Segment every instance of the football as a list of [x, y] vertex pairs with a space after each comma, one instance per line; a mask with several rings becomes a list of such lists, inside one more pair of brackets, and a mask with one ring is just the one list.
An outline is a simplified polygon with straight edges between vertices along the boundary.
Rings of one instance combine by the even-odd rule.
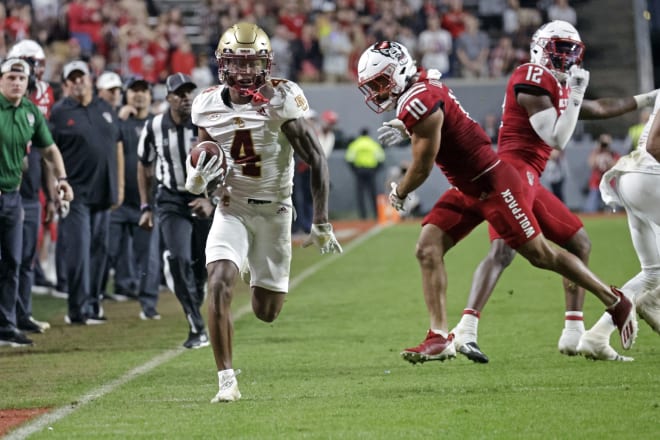
[[214, 156], [220, 156], [218, 160], [222, 163], [223, 168], [226, 168], [226, 159], [222, 150], [219, 145], [215, 142], [211, 141], [202, 141], [192, 148], [190, 152], [191, 161], [191, 165], [196, 168], [198, 161], [199, 157], [202, 151], [206, 152], [204, 163], [206, 163]]

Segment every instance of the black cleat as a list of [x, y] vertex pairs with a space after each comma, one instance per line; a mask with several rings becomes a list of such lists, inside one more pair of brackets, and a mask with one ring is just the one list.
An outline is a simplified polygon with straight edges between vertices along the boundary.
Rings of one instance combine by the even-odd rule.
[[468, 359], [476, 363], [484, 363], [484, 364], [489, 362], [488, 356], [483, 353], [476, 342], [469, 342], [462, 345], [458, 350], [461, 354], [465, 355]]

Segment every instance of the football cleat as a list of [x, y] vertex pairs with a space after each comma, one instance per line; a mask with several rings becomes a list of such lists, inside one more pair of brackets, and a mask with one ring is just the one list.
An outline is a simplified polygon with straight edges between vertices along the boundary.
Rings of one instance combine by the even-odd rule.
[[480, 348], [476, 342], [469, 342], [462, 345], [458, 350], [461, 354], [465, 355], [468, 359], [476, 363], [488, 363], [489, 359], [487, 355], [482, 352]]
[[455, 358], [456, 352], [451, 336], [446, 338], [429, 330], [425, 339], [421, 344], [416, 347], [406, 349], [400, 353], [403, 359], [413, 364], [436, 360], [443, 361], [447, 359]]
[[612, 319], [619, 331], [622, 347], [626, 350], [631, 348], [637, 336], [638, 328], [635, 311], [635, 306], [620, 290], [613, 286], [612, 285], [611, 290], [620, 300], [614, 305], [608, 308], [607, 311], [612, 317]]
[[578, 355], [577, 347], [581, 337], [584, 333], [584, 330], [572, 329], [564, 328], [562, 332], [561, 336], [558, 342], [558, 348], [560, 353], [565, 355], [572, 356]]
[[457, 327], [450, 332], [450, 339], [452, 339], [456, 350], [465, 356], [470, 360], [476, 363], [488, 363], [489, 359], [486, 354], [482, 352], [476, 341], [476, 335], [461, 332]]
[[596, 335], [590, 331], [586, 331], [581, 338], [577, 346], [577, 352], [586, 358], [594, 361], [598, 360], [611, 361], [630, 362], [634, 360], [634, 358], [620, 355], [610, 346], [608, 338]]
[[188, 339], [183, 343], [183, 347], [189, 349], [197, 349], [209, 346], [210, 344], [208, 337], [205, 331], [197, 333], [190, 331], [188, 337]]
[[238, 370], [229, 369], [218, 372], [219, 384], [219, 390], [215, 397], [210, 401], [213, 403], [237, 401], [241, 398], [241, 394], [238, 388], [236, 377], [241, 372]]
[[655, 332], [660, 333], [660, 287], [644, 293], [635, 298], [635, 303], [637, 310], [637, 312], [642, 319], [648, 323]]

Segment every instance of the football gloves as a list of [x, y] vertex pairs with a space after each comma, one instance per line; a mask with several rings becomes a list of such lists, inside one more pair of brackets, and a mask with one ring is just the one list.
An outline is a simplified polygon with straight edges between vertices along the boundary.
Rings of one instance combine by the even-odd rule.
[[568, 85], [570, 89], [570, 98], [575, 106], [581, 106], [584, 95], [588, 85], [590, 76], [589, 71], [581, 68], [574, 64], [569, 71], [570, 75], [568, 79]]
[[377, 131], [378, 133], [378, 141], [383, 145], [388, 147], [395, 146], [409, 139], [409, 137], [406, 131], [404, 123], [400, 120], [396, 118], [384, 123]]
[[319, 248], [321, 254], [330, 253], [342, 253], [342, 248], [334, 235], [332, 226], [329, 222], [323, 224], [312, 224], [310, 234], [309, 236], [302, 245], [303, 247], [307, 247], [313, 244]]
[[389, 201], [392, 207], [394, 207], [397, 211], [401, 212], [405, 211], [404, 205], [406, 201], [407, 197], [400, 197], [397, 192], [398, 184], [395, 182], [391, 182], [391, 190], [389, 194]]
[[200, 194], [205, 191], [209, 183], [218, 178], [223, 176], [225, 172], [221, 162], [218, 161], [218, 156], [214, 156], [205, 164], [206, 152], [202, 151], [199, 156], [197, 162], [197, 167], [192, 167], [191, 158], [189, 155], [186, 160], [186, 164], [187, 176], [185, 184], [186, 190], [194, 194]]

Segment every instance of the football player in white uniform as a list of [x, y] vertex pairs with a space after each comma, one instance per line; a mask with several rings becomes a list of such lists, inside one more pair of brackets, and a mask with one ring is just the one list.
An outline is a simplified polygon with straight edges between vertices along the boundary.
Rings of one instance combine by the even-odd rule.
[[[641, 271], [624, 285], [623, 289], [630, 292], [643, 292], [635, 297], [637, 312], [656, 332], [660, 333], [660, 116], [660, 94], [655, 99], [654, 109], [645, 126], [639, 140], [638, 148], [629, 154], [620, 158], [613, 168], [604, 174], [601, 180], [600, 187], [603, 200], [607, 205], [624, 206], [626, 212], [633, 245], [641, 265]], [[578, 346], [578, 351], [586, 353], [593, 351], [593, 347], [607, 346], [614, 326], [608, 317], [602, 316], [596, 324], [583, 335]]]
[[[312, 231], [303, 246], [317, 245], [322, 253], [338, 253], [342, 251], [328, 220], [329, 173], [325, 156], [312, 128], [303, 116], [308, 109], [308, 103], [300, 87], [291, 81], [269, 77], [272, 59], [272, 52], [269, 38], [263, 30], [252, 23], [241, 22], [234, 25], [220, 37], [216, 52], [220, 85], [206, 89], [195, 98], [192, 109], [192, 120], [199, 128], [199, 141], [211, 140], [219, 143], [227, 162], [226, 173], [216, 155], [205, 163], [205, 153], [201, 154], [194, 168], [188, 159], [188, 178], [185, 188], [197, 194], [210, 189], [217, 207], [206, 247], [208, 278], [208, 326], [219, 378], [219, 391], [211, 402], [235, 401], [241, 397], [232, 363], [232, 342], [233, 326], [230, 308], [235, 284], [242, 269], [249, 268], [253, 311], [258, 318], [266, 322], [274, 321], [282, 308], [288, 288], [291, 256], [292, 193], [295, 150], [312, 168], [311, 183], [314, 207]], [[277, 142], [281, 130], [291, 145]]]

